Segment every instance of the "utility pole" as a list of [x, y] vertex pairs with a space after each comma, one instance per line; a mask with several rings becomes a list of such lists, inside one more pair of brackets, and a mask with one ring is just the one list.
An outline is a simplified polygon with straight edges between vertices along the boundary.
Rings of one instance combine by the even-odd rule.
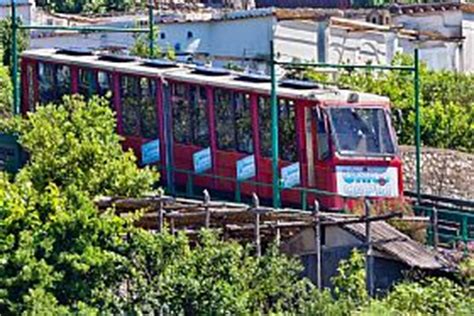
[[277, 87], [276, 70], [274, 48], [274, 44], [273, 39], [270, 43], [270, 57], [271, 79], [271, 97], [270, 101], [271, 107], [271, 127], [272, 149], [272, 173], [273, 207], [278, 209], [280, 206], [280, 185], [279, 180], [278, 157], [279, 155], [278, 150], [279, 146], [278, 129], [278, 112]]

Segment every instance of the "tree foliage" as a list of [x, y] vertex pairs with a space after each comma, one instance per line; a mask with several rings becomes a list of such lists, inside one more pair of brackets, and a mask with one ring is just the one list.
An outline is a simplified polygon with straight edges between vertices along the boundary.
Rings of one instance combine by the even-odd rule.
[[119, 12], [124, 11], [132, 11], [138, 8], [142, 8], [147, 4], [146, 0], [139, 1], [131, 0], [45, 0], [43, 1], [39, 1], [38, 5], [55, 12], [76, 14], [81, 13], [105, 13], [113, 11]]
[[[105, 101], [95, 98], [87, 102], [77, 97], [66, 97], [61, 105], [41, 107], [27, 118], [10, 119], [2, 128], [18, 133], [20, 141], [30, 153], [30, 161], [14, 179], [0, 172], [0, 315], [107, 315], [111, 314], [222, 315], [378, 315], [427, 315], [433, 313], [444, 315], [465, 315], [474, 308], [472, 293], [448, 280], [440, 279], [397, 285], [387, 298], [370, 300], [365, 293], [364, 257], [355, 251], [349, 260], [342, 262], [334, 281], [335, 297], [327, 290], [319, 291], [307, 280], [299, 278], [303, 267], [294, 259], [287, 257], [271, 247], [260, 257], [255, 257], [253, 247], [221, 240], [216, 233], [203, 230], [199, 237], [191, 240], [182, 233], [173, 236], [170, 232], [152, 233], [133, 226], [140, 213], [128, 218], [117, 216], [113, 209], [99, 212], [92, 199], [102, 194], [138, 196], [151, 190], [157, 176], [152, 170], [138, 169], [131, 153], [122, 154], [118, 137], [115, 133], [114, 116]], [[463, 278], [468, 279], [468, 271]]]
[[157, 174], [147, 168], [139, 170], [136, 166], [136, 159], [132, 152], [123, 153], [120, 143], [120, 138], [115, 132], [116, 127], [114, 115], [105, 99], [93, 98], [85, 103], [82, 97], [65, 97], [62, 105], [50, 105], [41, 107], [34, 113], [28, 114], [28, 119], [17, 118], [7, 123], [10, 131], [19, 135], [19, 141], [26, 151], [30, 153], [30, 160], [26, 167], [20, 171], [18, 178], [30, 182], [37, 191], [43, 191], [52, 183], [62, 189], [73, 188], [90, 196], [105, 195], [137, 196], [142, 192], [150, 189], [158, 179]]
[[7, 67], [0, 66], [0, 118], [4, 118], [10, 116], [12, 112], [12, 99], [13, 101], [12, 92], [12, 84], [10, 75]]
[[[10, 68], [11, 72], [12, 60], [12, 50], [11, 52], [12, 44], [12, 22], [10, 18], [6, 18], [0, 21], [0, 48], [2, 59], [2, 64]], [[20, 53], [29, 47], [29, 32], [26, 30], [17, 30], [17, 47], [18, 53]], [[21, 26], [22, 22], [19, 18], [17, 22]]]

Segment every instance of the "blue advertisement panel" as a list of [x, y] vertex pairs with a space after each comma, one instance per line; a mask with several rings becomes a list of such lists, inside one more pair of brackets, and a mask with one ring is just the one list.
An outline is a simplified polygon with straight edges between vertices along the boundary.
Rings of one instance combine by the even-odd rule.
[[237, 161], [236, 170], [237, 178], [239, 181], [249, 179], [255, 176], [256, 174], [255, 158], [254, 154], [249, 156], [245, 157]]
[[211, 151], [209, 147], [208, 147], [193, 154], [193, 159], [194, 171], [197, 173], [202, 173], [212, 168], [212, 164]]
[[291, 188], [299, 185], [300, 183], [300, 165], [299, 163], [295, 163], [281, 169], [282, 187], [285, 188]]
[[159, 139], [157, 139], [146, 143], [141, 146], [142, 165], [146, 165], [154, 163], [160, 161], [160, 143]]

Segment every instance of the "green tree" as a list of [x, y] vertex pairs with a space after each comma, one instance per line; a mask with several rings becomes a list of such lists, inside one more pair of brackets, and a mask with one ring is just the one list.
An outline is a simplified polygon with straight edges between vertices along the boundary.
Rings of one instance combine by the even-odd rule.
[[93, 98], [86, 102], [80, 97], [65, 97], [61, 105], [50, 105], [41, 107], [27, 118], [16, 118], [7, 124], [10, 131], [19, 135], [19, 142], [30, 155], [29, 163], [18, 173], [17, 180], [30, 182], [37, 191], [42, 192], [52, 183], [64, 190], [71, 188], [88, 194], [92, 198], [99, 195], [137, 196], [150, 189], [158, 179], [158, 174], [148, 168], [140, 169], [136, 168], [136, 159], [131, 151], [123, 153], [120, 143], [120, 138], [115, 132], [116, 128], [114, 115], [105, 99]]
[[10, 116], [12, 112], [12, 84], [8, 69], [7, 67], [0, 66], [0, 118], [4, 118]]
[[[12, 22], [10, 18], [6, 18], [0, 21], [0, 47], [3, 65], [11, 68], [12, 62], [12, 53], [11, 49], [12, 43]], [[29, 32], [26, 30], [18, 30], [17, 35], [17, 45], [18, 53], [20, 53], [29, 47]], [[17, 24], [21, 25], [22, 23], [19, 18]]]

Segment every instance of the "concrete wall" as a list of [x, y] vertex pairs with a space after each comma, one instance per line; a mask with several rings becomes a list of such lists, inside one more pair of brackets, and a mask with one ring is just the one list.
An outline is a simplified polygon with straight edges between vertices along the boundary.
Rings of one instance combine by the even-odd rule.
[[454, 11], [439, 11], [427, 13], [406, 15], [393, 16], [393, 25], [400, 25], [408, 29], [428, 31], [439, 33], [446, 36], [457, 37], [461, 36], [461, 22], [464, 14], [459, 9]]
[[462, 52], [461, 54], [464, 67], [463, 71], [467, 72], [474, 73], [474, 57], [473, 59], [474, 51], [474, 15], [470, 14], [464, 14], [462, 24], [462, 34], [464, 38], [462, 49], [461, 47]]

